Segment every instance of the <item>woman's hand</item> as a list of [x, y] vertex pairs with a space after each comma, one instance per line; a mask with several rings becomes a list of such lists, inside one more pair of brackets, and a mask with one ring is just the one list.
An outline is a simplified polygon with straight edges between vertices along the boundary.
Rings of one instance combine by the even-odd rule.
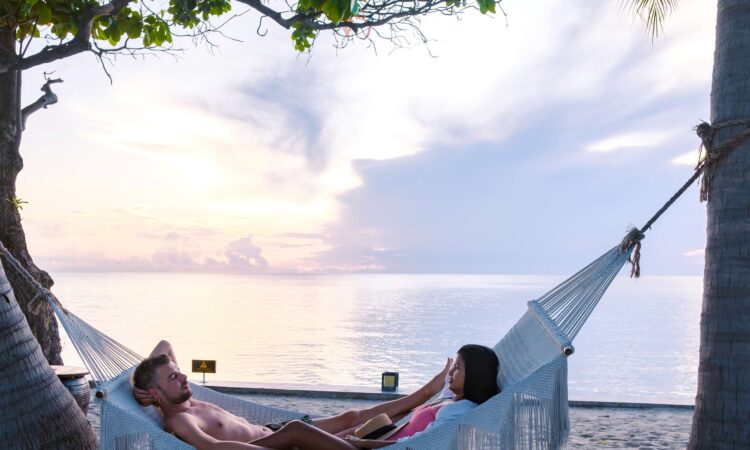
[[446, 378], [453, 364], [453, 358], [447, 358], [446, 364], [444, 368], [429, 382], [430, 390], [432, 393], [432, 395], [436, 394], [442, 391], [444, 387], [446, 382]]
[[133, 387], [133, 396], [138, 403], [142, 406], [148, 406], [152, 405], [156, 403], [154, 398], [150, 395], [148, 391]]

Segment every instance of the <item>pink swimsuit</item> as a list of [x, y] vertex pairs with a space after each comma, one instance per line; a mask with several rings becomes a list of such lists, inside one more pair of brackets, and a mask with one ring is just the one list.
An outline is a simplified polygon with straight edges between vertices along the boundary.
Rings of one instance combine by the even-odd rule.
[[415, 410], [407, 424], [394, 434], [388, 438], [389, 441], [412, 436], [417, 433], [425, 430], [429, 424], [435, 421], [437, 412], [443, 405], [441, 404], [436, 406], [422, 405]]

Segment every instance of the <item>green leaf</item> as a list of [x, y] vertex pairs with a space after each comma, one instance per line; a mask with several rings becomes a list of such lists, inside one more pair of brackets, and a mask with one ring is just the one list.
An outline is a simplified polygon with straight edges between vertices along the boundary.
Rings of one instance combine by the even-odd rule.
[[647, 30], [651, 35], [652, 39], [655, 39], [663, 29], [663, 24], [666, 19], [676, 8], [678, 4], [678, 0], [622, 0], [623, 5], [629, 6], [633, 14], [639, 16], [645, 23]]
[[37, 9], [36, 16], [37, 14], [37, 20], [39, 25], [45, 25], [49, 24], [52, 20], [52, 10], [48, 5], [41, 3]]
[[128, 37], [132, 39], [140, 37], [143, 31], [143, 21], [141, 16], [138, 11], [133, 11], [129, 18], [124, 27], [125, 31]]
[[495, 1], [493, 0], [477, 0], [480, 8], [480, 13], [485, 14], [489, 12], [491, 13], [495, 13]]
[[328, 19], [335, 24], [337, 24], [350, 18], [351, 16], [351, 0], [327, 0], [322, 4], [321, 9]]
[[52, 34], [58, 37], [58, 38], [62, 38], [65, 36], [64, 29], [64, 25], [59, 23], [57, 23], [52, 26], [50, 30]]
[[143, 29], [142, 23], [140, 22], [134, 22], [136, 21], [132, 22], [131, 23], [129, 27], [126, 31], [128, 38], [134, 39], [140, 37], [142, 33]]
[[316, 36], [317, 32], [313, 29], [305, 27], [298, 22], [293, 24], [294, 30], [291, 37], [295, 44], [295, 49], [300, 52], [303, 52], [311, 48], [313, 42]]
[[19, 12], [20, 18], [26, 18], [30, 16], [31, 16], [32, 9], [36, 2], [36, 0], [27, 0], [29, 1], [24, 1], [21, 7]]
[[29, 202], [21, 199], [17, 197], [7, 197], [9, 198], [5, 198], [5, 201], [9, 203], [19, 210], [23, 210], [23, 204], [28, 204]]

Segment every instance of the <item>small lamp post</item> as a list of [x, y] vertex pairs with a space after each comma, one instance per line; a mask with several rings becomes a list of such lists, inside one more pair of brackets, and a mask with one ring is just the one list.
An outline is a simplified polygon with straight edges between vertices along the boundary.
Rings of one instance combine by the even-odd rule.
[[397, 372], [383, 372], [381, 380], [381, 390], [385, 392], [392, 392], [396, 391], [398, 387], [399, 373]]

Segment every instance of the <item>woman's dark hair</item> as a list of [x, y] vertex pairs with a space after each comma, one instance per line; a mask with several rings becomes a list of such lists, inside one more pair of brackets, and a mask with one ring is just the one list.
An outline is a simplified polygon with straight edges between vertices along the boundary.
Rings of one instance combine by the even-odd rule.
[[461, 347], [457, 352], [461, 357], [464, 363], [465, 373], [463, 394], [463, 398], [474, 402], [480, 404], [489, 399], [500, 391], [497, 383], [497, 376], [499, 368], [499, 361], [495, 352], [490, 348], [481, 345], [473, 344], [468, 344]]

